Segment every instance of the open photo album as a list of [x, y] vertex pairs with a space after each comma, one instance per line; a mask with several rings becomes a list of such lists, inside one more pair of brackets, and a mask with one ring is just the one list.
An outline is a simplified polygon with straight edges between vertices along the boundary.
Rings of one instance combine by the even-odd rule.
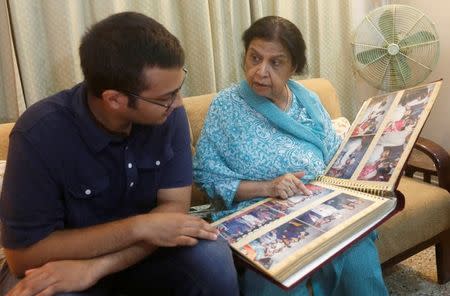
[[323, 174], [317, 180], [306, 185], [313, 194], [293, 196], [285, 200], [268, 198], [221, 219], [214, 223], [221, 235], [230, 245], [237, 256], [253, 268], [284, 288], [290, 288], [319, 268], [390, 217], [402, 208], [404, 204], [403, 195], [396, 188], [404, 166], [436, 99], [442, 80], [431, 83], [371, 98], [364, 102], [345, 138]]

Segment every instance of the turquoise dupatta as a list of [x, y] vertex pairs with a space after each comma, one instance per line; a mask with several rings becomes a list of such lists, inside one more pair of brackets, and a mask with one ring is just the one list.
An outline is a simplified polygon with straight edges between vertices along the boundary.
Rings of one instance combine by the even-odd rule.
[[319, 148], [323, 155], [323, 159], [327, 162], [330, 155], [328, 150], [323, 141], [325, 137], [324, 128], [325, 124], [320, 114], [320, 103], [313, 93], [309, 91], [301, 85], [291, 80], [288, 81], [288, 88], [294, 93], [297, 98], [303, 98], [302, 103], [314, 123], [313, 127], [311, 128], [301, 124], [290, 117], [273, 103], [273, 102], [264, 97], [257, 95], [251, 88], [246, 80], [241, 80], [239, 87], [239, 94], [252, 108], [261, 114], [276, 127], [299, 139], [309, 142]]

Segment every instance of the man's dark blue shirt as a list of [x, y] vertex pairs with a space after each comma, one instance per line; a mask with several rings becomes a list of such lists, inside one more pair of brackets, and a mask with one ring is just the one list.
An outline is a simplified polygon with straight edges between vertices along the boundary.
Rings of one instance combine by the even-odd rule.
[[192, 183], [192, 165], [188, 123], [184, 108], [176, 108], [162, 125], [147, 126], [133, 125], [130, 135], [126, 137], [110, 134], [97, 124], [87, 105], [86, 87], [83, 83], [72, 88], [40, 101], [29, 108], [18, 120], [11, 133], [7, 164], [0, 201], [0, 217], [2, 224], [2, 244], [8, 248], [22, 248], [34, 244], [56, 230], [79, 228], [107, 222], [150, 211], [157, 203], [156, 196], [159, 189], [187, 186]]

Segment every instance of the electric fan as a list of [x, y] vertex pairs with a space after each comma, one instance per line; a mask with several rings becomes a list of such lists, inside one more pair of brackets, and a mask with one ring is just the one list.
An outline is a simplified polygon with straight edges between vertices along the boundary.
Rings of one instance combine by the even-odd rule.
[[354, 60], [357, 71], [369, 84], [379, 89], [390, 91], [411, 87], [425, 80], [436, 64], [439, 56], [439, 40], [433, 23], [420, 11], [415, 8], [405, 5], [385, 5], [370, 12], [364, 19], [357, 29], [352, 43]]

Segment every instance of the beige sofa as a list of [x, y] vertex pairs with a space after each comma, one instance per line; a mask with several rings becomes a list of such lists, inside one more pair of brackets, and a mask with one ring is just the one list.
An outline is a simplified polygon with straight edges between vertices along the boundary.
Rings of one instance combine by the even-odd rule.
[[[432, 185], [419, 180], [408, 177], [402, 177], [398, 188], [405, 196], [406, 203], [404, 210], [379, 227], [379, 235], [380, 239], [377, 243], [383, 267], [393, 265], [422, 250], [432, 245], [436, 245], [436, 260], [439, 283], [450, 281], [450, 158], [447, 152], [437, 145], [425, 139], [420, 139], [416, 147], [425, 154], [420, 155], [419, 160], [425, 156], [430, 157], [428, 167], [421, 166], [422, 161], [417, 161], [406, 167], [409, 176], [416, 171], [423, 172], [428, 180], [431, 173], [438, 176], [439, 186]], [[193, 152], [195, 152], [194, 146], [198, 139], [205, 117], [214, 94], [184, 98], [184, 103], [189, 118]], [[322, 79], [311, 79], [301, 81], [304, 85], [317, 93], [333, 119], [341, 115], [338, 97], [335, 90], [329, 81]], [[9, 132], [14, 124], [2, 124], [0, 128], [0, 159], [6, 159]], [[207, 197], [194, 185], [192, 200], [193, 205], [207, 203]]]

